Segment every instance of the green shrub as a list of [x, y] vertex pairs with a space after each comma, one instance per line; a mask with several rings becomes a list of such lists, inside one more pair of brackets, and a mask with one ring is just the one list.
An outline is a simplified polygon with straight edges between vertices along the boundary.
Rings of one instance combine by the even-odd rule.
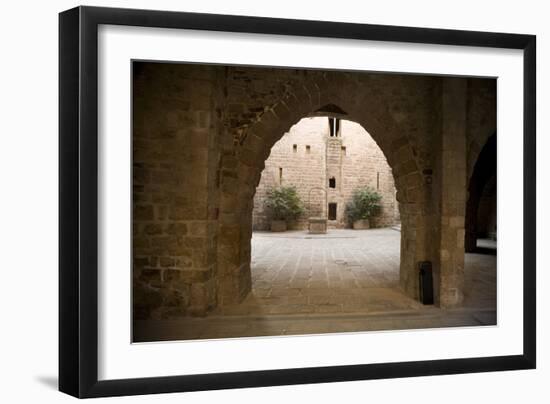
[[346, 206], [346, 216], [351, 223], [358, 220], [364, 219], [368, 219], [379, 214], [381, 210], [381, 204], [380, 204], [382, 197], [377, 191], [369, 187], [363, 187], [365, 188], [356, 189], [352, 195], [352, 199]]
[[290, 186], [288, 187], [279, 187], [268, 190], [265, 205], [272, 220], [292, 220], [298, 218], [303, 212], [303, 206], [295, 187]]

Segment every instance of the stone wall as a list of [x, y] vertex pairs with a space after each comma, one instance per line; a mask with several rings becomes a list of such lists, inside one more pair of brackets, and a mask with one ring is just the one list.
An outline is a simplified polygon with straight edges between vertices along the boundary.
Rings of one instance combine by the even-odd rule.
[[[328, 203], [336, 203], [337, 211], [337, 219], [328, 221], [329, 228], [338, 228], [351, 227], [345, 216], [345, 206], [351, 200], [353, 191], [364, 186], [370, 186], [382, 195], [382, 209], [380, 215], [371, 220], [374, 227], [392, 226], [396, 221], [397, 202], [395, 198], [396, 192], [392, 172], [382, 152], [370, 135], [357, 123], [340, 119], [338, 136], [330, 136], [328, 117], [309, 117], [301, 120], [286, 133], [281, 138], [272, 148], [254, 196], [253, 230], [268, 230], [270, 226], [268, 214], [265, 208], [265, 202], [268, 190], [278, 186], [295, 186], [306, 210], [300, 219], [289, 223], [290, 229], [306, 229], [308, 225], [307, 217], [328, 217]], [[330, 178], [334, 179], [335, 188], [328, 187]]]
[[215, 182], [217, 173], [210, 168], [217, 159], [217, 134], [221, 127], [215, 116], [215, 71], [206, 67], [195, 66], [180, 70], [175, 64], [134, 64], [133, 125], [133, 305], [135, 318], [154, 317], [204, 313], [216, 304], [216, 271], [217, 223]]

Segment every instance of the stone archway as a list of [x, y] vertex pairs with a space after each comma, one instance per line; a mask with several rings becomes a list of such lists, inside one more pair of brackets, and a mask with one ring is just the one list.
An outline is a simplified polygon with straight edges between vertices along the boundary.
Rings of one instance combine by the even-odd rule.
[[[235, 169], [238, 180], [238, 193], [232, 198], [222, 199], [221, 211], [227, 211], [223, 202], [240, 207], [239, 224], [220, 221], [219, 263], [225, 263], [221, 269], [222, 279], [219, 285], [219, 300], [223, 305], [244, 297], [250, 291], [250, 241], [252, 234], [251, 217], [253, 206], [253, 196], [266, 160], [272, 147], [289, 128], [305, 116], [335, 114], [357, 123], [366, 128], [383, 152], [394, 174], [402, 224], [400, 280], [402, 287], [409, 296], [417, 297], [416, 262], [429, 258], [423, 237], [426, 227], [418, 207], [425, 191], [421, 172], [418, 167], [414, 144], [409, 140], [407, 133], [413, 132], [414, 128], [408, 126], [406, 108], [390, 96], [391, 89], [386, 89], [387, 93], [374, 96], [368, 91], [363, 91], [353, 76], [337, 73], [326, 75], [313, 75], [296, 87], [287, 84], [285, 94], [279, 102], [267, 108], [258, 120], [234, 132], [239, 143], [234, 156], [237, 162]], [[224, 238], [223, 234], [231, 226], [233, 237]], [[231, 169], [222, 163], [221, 170], [226, 172]], [[368, 84], [363, 83], [363, 88], [368, 89]], [[236, 247], [235, 238], [241, 243]]]
[[497, 152], [497, 137], [496, 133], [489, 138], [479, 154], [471, 175], [468, 186], [468, 199], [466, 209], [465, 225], [466, 229], [465, 236], [465, 252], [477, 252], [478, 224], [478, 211], [483, 192], [489, 182], [493, 180], [496, 182]]

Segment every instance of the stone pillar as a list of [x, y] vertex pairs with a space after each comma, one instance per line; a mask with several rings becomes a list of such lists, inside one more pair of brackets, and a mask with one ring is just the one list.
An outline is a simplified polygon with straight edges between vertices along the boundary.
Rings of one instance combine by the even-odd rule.
[[133, 302], [135, 318], [158, 318], [176, 315], [203, 315], [216, 304], [216, 210], [215, 176], [211, 167], [217, 159], [215, 147], [218, 129], [215, 108], [216, 79], [212, 68], [201, 66], [185, 66], [169, 64], [141, 63], [135, 66], [133, 130], [133, 233]]
[[431, 190], [428, 186], [431, 182], [424, 181], [423, 174], [415, 160], [410, 158], [413, 154], [406, 136], [402, 136], [391, 143], [391, 149], [395, 150], [394, 154], [389, 155], [389, 159], [395, 179], [395, 184], [397, 191], [396, 197], [399, 204], [399, 210], [401, 222], [400, 267], [400, 286], [409, 297], [419, 300], [419, 280], [418, 263], [421, 261], [432, 260], [430, 239], [433, 229], [429, 221], [431, 210], [431, 204], [428, 200], [431, 194]]
[[[400, 285], [409, 297], [419, 300], [419, 273], [418, 268], [419, 262], [426, 261], [433, 261], [433, 251], [432, 244], [434, 237], [434, 218], [430, 211], [430, 205], [425, 201], [427, 192], [424, 188], [419, 194], [424, 198], [414, 203], [400, 203], [401, 225], [401, 242], [400, 265]], [[438, 288], [436, 286], [435, 291], [437, 297]]]
[[[222, 192], [219, 228], [218, 259], [219, 274], [218, 283], [219, 287], [218, 294], [218, 304], [227, 305], [238, 303], [245, 297], [251, 289], [250, 256], [251, 251], [252, 209], [246, 210], [241, 204], [244, 200], [237, 195], [239, 187], [237, 185], [231, 193], [226, 189]], [[227, 177], [225, 183], [227, 186]]]
[[477, 218], [478, 212], [479, 196], [476, 187], [470, 187], [469, 195], [466, 209], [465, 232], [465, 252], [475, 252], [477, 248]]
[[439, 261], [439, 290], [441, 307], [451, 307], [460, 305], [463, 300], [464, 290], [464, 242], [465, 234], [466, 182], [467, 172], [466, 133], [467, 81], [460, 78], [444, 78], [443, 82], [442, 95], [442, 123], [440, 159], [440, 208]]
[[418, 299], [418, 281], [415, 270], [417, 261], [416, 257], [417, 247], [417, 207], [415, 203], [406, 203], [400, 202], [401, 228], [400, 257], [400, 285], [407, 295], [414, 299]]
[[251, 291], [251, 274], [250, 270], [252, 223], [253, 195], [263, 167], [263, 159], [253, 160], [254, 151], [245, 148], [238, 153], [226, 152], [222, 158], [219, 233], [218, 256], [219, 278], [219, 295], [218, 300], [220, 305], [228, 305], [240, 302]]

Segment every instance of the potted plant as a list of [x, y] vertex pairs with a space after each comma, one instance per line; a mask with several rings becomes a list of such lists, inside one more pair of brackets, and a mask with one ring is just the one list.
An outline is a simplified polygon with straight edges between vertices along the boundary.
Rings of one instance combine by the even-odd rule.
[[295, 188], [291, 186], [289, 187], [279, 187], [268, 190], [265, 205], [271, 220], [271, 231], [279, 232], [287, 230], [287, 221], [297, 219], [303, 212], [303, 208], [302, 203]]
[[354, 229], [366, 229], [370, 228], [370, 218], [379, 214], [381, 209], [381, 195], [373, 189], [369, 187], [366, 187], [355, 190], [352, 196], [352, 200], [346, 205], [346, 216]]

